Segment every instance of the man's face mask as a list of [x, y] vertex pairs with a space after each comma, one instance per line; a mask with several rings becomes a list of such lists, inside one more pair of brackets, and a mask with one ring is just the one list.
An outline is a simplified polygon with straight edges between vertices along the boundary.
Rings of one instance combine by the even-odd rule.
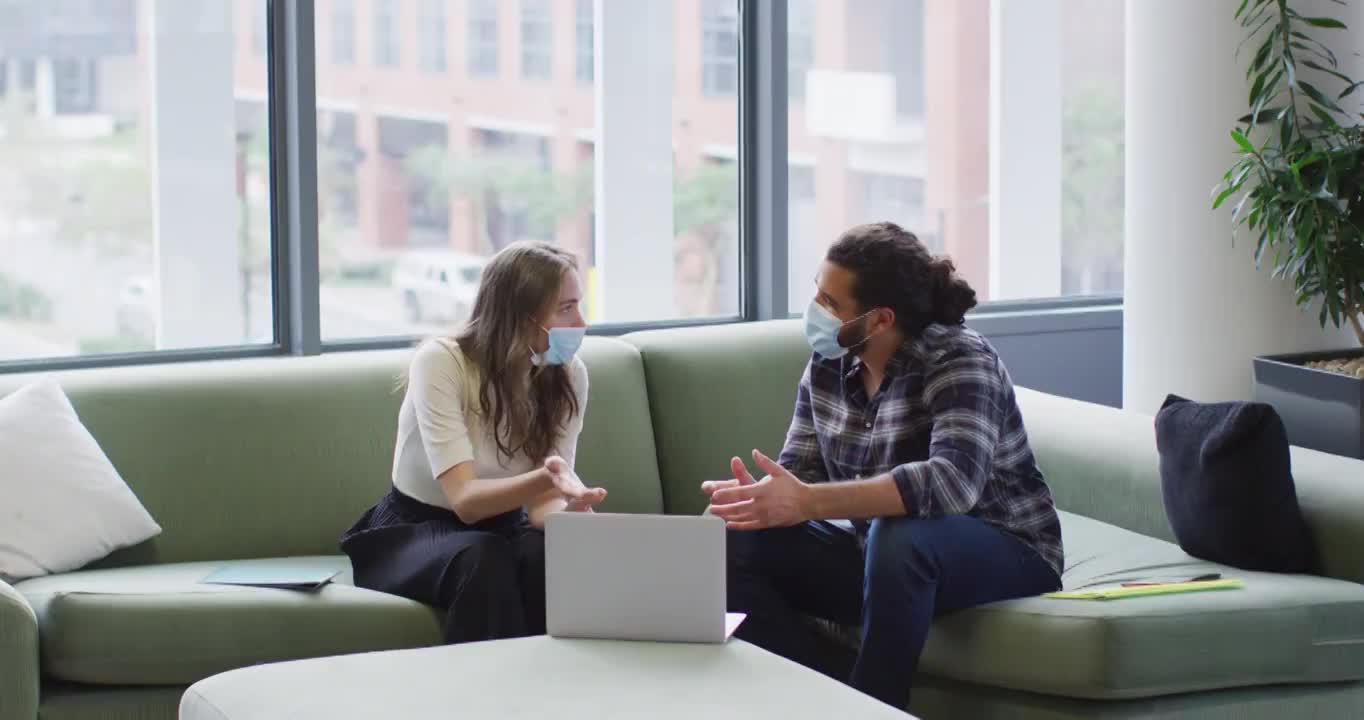
[[863, 331], [860, 339], [845, 347], [839, 343], [838, 336], [843, 327], [866, 318], [872, 311], [868, 311], [849, 321], [843, 322], [812, 298], [804, 314], [804, 329], [807, 341], [814, 352], [826, 358], [833, 359], [841, 358], [848, 353], [850, 349], [866, 342], [870, 337]]

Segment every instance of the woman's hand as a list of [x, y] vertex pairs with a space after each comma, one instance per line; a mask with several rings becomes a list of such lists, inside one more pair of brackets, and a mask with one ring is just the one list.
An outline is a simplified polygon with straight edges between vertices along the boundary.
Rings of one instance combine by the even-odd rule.
[[556, 490], [567, 503], [565, 510], [572, 511], [587, 511], [604, 500], [607, 494], [604, 488], [588, 488], [564, 459], [558, 456], [551, 456], [545, 460], [544, 466]]
[[527, 505], [528, 519], [531, 526], [537, 529], [543, 529], [547, 515], [556, 512], [593, 512], [593, 507], [605, 498], [606, 490], [599, 488], [587, 488], [562, 458], [552, 457], [546, 460], [545, 467], [555, 486]]

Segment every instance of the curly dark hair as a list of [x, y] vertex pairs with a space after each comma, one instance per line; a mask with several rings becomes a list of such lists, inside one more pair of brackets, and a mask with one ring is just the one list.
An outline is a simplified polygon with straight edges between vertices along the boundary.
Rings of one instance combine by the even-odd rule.
[[894, 310], [897, 324], [908, 337], [918, 336], [930, 324], [959, 325], [964, 323], [965, 314], [977, 304], [976, 293], [967, 282], [956, 274], [954, 263], [947, 256], [934, 256], [914, 234], [891, 222], [882, 222], [856, 226], [844, 232], [827, 252], [826, 259], [852, 272], [856, 278], [852, 294], [863, 310], [886, 306]]

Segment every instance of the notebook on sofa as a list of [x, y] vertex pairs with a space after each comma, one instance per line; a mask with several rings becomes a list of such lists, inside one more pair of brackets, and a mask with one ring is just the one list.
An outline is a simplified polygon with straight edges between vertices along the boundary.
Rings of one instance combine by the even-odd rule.
[[282, 563], [275, 560], [268, 562], [255, 563], [249, 561], [239, 562], [221, 567], [203, 578], [200, 582], [210, 584], [237, 585], [298, 590], [316, 590], [327, 584], [337, 575], [338, 571], [314, 565]]
[[1201, 581], [1141, 583], [1133, 583], [1086, 588], [1077, 590], [1046, 593], [1044, 597], [1061, 599], [1104, 600], [1157, 595], [1244, 588], [1244, 581], [1236, 578], [1224, 578], [1215, 580]]

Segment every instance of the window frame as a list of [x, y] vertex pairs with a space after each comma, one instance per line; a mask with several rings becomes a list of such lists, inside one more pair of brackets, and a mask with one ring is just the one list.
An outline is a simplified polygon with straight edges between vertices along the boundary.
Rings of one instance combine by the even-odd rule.
[[373, 45], [371, 49], [372, 63], [375, 68], [391, 70], [401, 68], [401, 31], [402, 3], [397, 0], [371, 0], [372, 39]]
[[575, 80], [579, 86], [592, 87], [595, 81], [595, 0], [575, 0]]
[[446, 0], [418, 0], [416, 16], [418, 45], [418, 69], [423, 72], [433, 74], [445, 73], [448, 69], [448, 44], [447, 40], [448, 18], [448, 9]]
[[[338, 65], [351, 66], [356, 64], [356, 0], [332, 0], [331, 11], [330, 59], [333, 64]], [[344, 43], [337, 40], [344, 37]]]
[[[746, 31], [743, 17], [745, 0], [701, 0], [700, 6], [701, 48], [702, 70], [701, 74], [702, 94], [707, 97], [718, 98], [732, 97], [740, 91], [738, 87], [728, 88], [723, 86], [724, 80], [742, 73], [743, 38]], [[735, 24], [731, 26], [724, 10], [731, 2], [737, 5]], [[724, 47], [731, 32], [735, 36], [736, 52], [731, 59]], [[785, 31], [785, 2], [780, 9], [783, 16], [783, 34]], [[781, 60], [784, 66], [787, 60], [784, 56]], [[783, 41], [783, 56], [785, 53], [785, 42]]]
[[[519, 14], [518, 19], [519, 37], [520, 78], [524, 80], [539, 81], [550, 81], [553, 77], [554, 52], [553, 31], [553, 5], [551, 0], [519, 0], [518, 4]], [[532, 43], [532, 39], [538, 32], [539, 37]], [[532, 8], [536, 10], [533, 15], [527, 11]]]
[[496, 78], [500, 72], [500, 63], [499, 59], [500, 47], [499, 36], [501, 19], [499, 3], [495, 0], [468, 0], [465, 35], [466, 45], [466, 71], [470, 77], [485, 78]]
[[[269, 115], [274, 341], [268, 344], [10, 360], [0, 360], [0, 374], [111, 366], [203, 361], [408, 347], [421, 338], [412, 335], [323, 341], [321, 337], [318, 232], [317, 124], [315, 11], [313, 2], [268, 2], [267, 60], [270, 94]], [[789, 318], [787, 210], [788, 37], [786, 3], [738, 0], [738, 113], [740, 313], [733, 316], [622, 324], [599, 324], [588, 329], [592, 335], [617, 335], [640, 330], [738, 323]], [[1086, 322], [1082, 309], [1111, 314], [1121, 311], [1121, 294], [986, 303], [972, 316], [989, 323], [1022, 323], [1019, 327], [1033, 327], [1043, 318], [1048, 325]], [[490, 21], [470, 13], [466, 32], [472, 31], [475, 21]], [[397, 33], [402, 13], [393, 22]]]

